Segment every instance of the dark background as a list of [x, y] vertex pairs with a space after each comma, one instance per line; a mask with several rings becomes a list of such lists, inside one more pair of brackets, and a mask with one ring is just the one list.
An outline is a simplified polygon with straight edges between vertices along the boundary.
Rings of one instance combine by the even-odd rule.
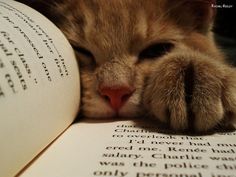
[[235, 3], [236, 5], [236, 0], [217, 0], [217, 4], [221, 4], [220, 5], [224, 4], [233, 5], [233, 7], [231, 8], [217, 8], [217, 12], [215, 24], [214, 29], [215, 32], [221, 35], [229, 37], [236, 39], [236, 8]]
[[217, 13], [213, 30], [215, 32], [216, 36], [216, 41], [220, 47], [225, 53], [229, 62], [236, 66], [236, 0], [217, 0], [217, 4], [224, 5], [222, 4], [233, 5], [233, 7], [231, 8], [217, 8]]

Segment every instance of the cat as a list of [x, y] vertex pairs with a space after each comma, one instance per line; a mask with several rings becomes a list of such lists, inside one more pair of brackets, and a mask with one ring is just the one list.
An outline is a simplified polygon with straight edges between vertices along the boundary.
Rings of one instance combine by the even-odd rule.
[[214, 41], [214, 36], [211, 31], [216, 13], [212, 5], [216, 3], [215, 0], [57, 0], [53, 1], [41, 0], [28, 1], [29, 5], [42, 12], [59, 27], [73, 46], [80, 65], [82, 88], [82, 112], [85, 117], [98, 118], [135, 117], [144, 117], [156, 119], [165, 124], [175, 131], [183, 131], [190, 130], [198, 132], [205, 132], [219, 126], [232, 125], [235, 119], [236, 107], [236, 76], [235, 69], [226, 62], [222, 53]]

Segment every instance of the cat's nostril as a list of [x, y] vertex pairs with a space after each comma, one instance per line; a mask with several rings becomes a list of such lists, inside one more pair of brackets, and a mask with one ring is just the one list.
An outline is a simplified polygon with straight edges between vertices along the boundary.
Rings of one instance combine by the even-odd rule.
[[131, 95], [132, 94], [126, 94], [122, 96], [121, 99], [122, 102], [126, 102]]
[[110, 99], [107, 95], [103, 95], [104, 99], [108, 101], [110, 101]]
[[100, 95], [105, 99], [109, 101], [109, 103], [114, 110], [118, 111], [124, 104], [129, 98], [133, 93], [134, 91], [134, 89], [130, 87], [100, 87], [99, 90]]

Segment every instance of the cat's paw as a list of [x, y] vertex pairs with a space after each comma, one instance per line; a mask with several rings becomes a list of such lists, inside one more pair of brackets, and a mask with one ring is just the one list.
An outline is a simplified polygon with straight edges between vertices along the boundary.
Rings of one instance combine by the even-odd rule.
[[184, 55], [174, 56], [170, 56], [157, 63], [152, 73], [148, 78], [146, 88], [144, 92], [144, 104], [153, 117], [157, 118], [162, 122], [169, 124], [172, 129], [177, 130], [193, 130], [199, 132], [204, 132], [223, 124], [231, 124], [232, 119], [235, 119], [236, 111], [236, 77], [234, 69], [231, 68], [220, 62], [211, 60], [205, 56], [202, 56], [199, 60], [199, 55], [192, 54], [188, 56]]

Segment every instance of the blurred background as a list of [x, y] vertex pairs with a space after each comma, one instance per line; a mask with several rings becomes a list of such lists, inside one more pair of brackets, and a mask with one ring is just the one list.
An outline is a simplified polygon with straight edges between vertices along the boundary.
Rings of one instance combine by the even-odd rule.
[[217, 4], [223, 6], [223, 4], [228, 5], [232, 5], [232, 7], [230, 8], [217, 8], [217, 13], [213, 30], [215, 32], [216, 36], [216, 41], [222, 50], [225, 52], [230, 63], [234, 64], [235, 67], [236, 65], [236, 0], [217, 0]]

